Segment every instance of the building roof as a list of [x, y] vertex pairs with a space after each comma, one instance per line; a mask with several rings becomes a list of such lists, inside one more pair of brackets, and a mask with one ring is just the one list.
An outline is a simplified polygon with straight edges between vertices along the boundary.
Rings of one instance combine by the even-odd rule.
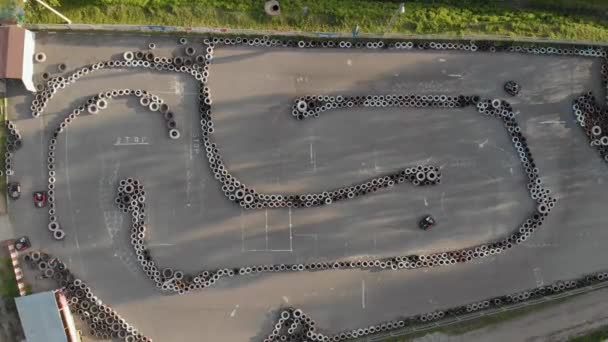
[[24, 51], [25, 37], [26, 30], [20, 27], [13, 25], [8, 26], [0, 26], [0, 78], [4, 78], [21, 79], [23, 75]]
[[58, 308], [54, 292], [49, 291], [21, 297], [15, 299], [21, 322], [27, 342], [68, 342], [67, 338]]

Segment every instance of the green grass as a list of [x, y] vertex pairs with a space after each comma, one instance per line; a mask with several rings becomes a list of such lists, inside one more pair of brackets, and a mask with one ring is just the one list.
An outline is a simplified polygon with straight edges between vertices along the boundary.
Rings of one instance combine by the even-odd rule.
[[438, 332], [453, 336], [461, 335], [465, 333], [498, 324], [524, 316], [531, 313], [539, 311], [552, 306], [560, 304], [578, 296], [579, 294], [571, 296], [557, 299], [508, 311], [495, 314], [453, 324], [446, 326], [420, 332], [416, 332], [399, 337], [393, 337], [382, 340], [382, 342], [407, 342], [411, 341], [415, 338]]
[[[75, 23], [138, 24], [223, 27], [246, 29], [267, 29], [280, 30], [350, 32], [355, 25], [359, 25], [361, 32], [378, 34], [387, 31], [387, 25], [398, 7], [398, 3], [372, 0], [325, 0], [321, 1], [291, 0], [281, 0], [281, 16], [271, 17], [265, 14], [263, 8], [263, 0], [55, 0], [61, 4], [58, 9]], [[608, 41], [608, 2], [601, 0], [521, 0], [513, 2], [472, 0], [453, 0], [433, 1], [411, 0], [406, 2], [406, 14], [397, 16], [388, 30], [393, 33], [462, 35], [489, 34], [525, 37], [536, 37], [600, 41]], [[61, 19], [33, 1], [26, 3], [26, 23], [60, 23]]]
[[[4, 125], [4, 121], [6, 117], [6, 113], [7, 107], [6, 98], [0, 98], [0, 124], [4, 127], [0, 127], [0, 155], [4, 156], [6, 149], [6, 141], [5, 136], [7, 132], [6, 124]], [[6, 176], [0, 176], [0, 196], [6, 197], [7, 192], [6, 189], [7, 184], [6, 183]], [[4, 158], [1, 158], [0, 165], [0, 170], [5, 170], [4, 163]]]
[[567, 342], [600, 342], [605, 341], [608, 337], [608, 326], [604, 326], [600, 328], [592, 331], [587, 334], [569, 339], [569, 341]]
[[12, 265], [11, 259], [7, 257], [2, 257], [0, 260], [0, 296], [4, 299], [9, 301], [14, 298], [19, 296], [19, 293]]

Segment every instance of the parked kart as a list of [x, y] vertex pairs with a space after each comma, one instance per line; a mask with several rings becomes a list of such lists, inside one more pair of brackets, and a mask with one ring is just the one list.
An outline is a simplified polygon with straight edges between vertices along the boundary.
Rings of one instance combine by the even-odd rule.
[[16, 182], [9, 182], [7, 186], [7, 190], [10, 198], [14, 200], [20, 198], [21, 192], [21, 190], [20, 183]]
[[46, 206], [47, 204], [47, 195], [46, 191], [37, 191], [39, 192], [34, 192], [33, 198], [34, 202], [34, 204], [37, 208], [41, 208]]
[[28, 237], [27, 236], [23, 236], [14, 241], [14, 246], [17, 251], [22, 251], [26, 250], [31, 247], [31, 243]]

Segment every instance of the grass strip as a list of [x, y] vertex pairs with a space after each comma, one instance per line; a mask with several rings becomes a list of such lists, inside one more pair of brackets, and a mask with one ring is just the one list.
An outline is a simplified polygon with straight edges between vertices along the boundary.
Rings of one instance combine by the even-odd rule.
[[11, 259], [7, 257], [0, 257], [0, 296], [5, 300], [6, 300], [11, 308], [14, 306], [14, 298], [19, 296], [19, 292], [13, 268]]
[[435, 333], [437, 332], [453, 336], [461, 335], [468, 332], [478, 330], [490, 326], [502, 323], [522, 317], [528, 314], [536, 312], [562, 303], [579, 296], [580, 294], [570, 296], [515, 309], [481, 317], [452, 324], [444, 327], [440, 327], [419, 332], [414, 332], [398, 337], [391, 337], [381, 340], [383, 342], [409, 342], [416, 338]]
[[[486, 34], [522, 37], [601, 41], [608, 41], [608, 2], [597, 0], [540, 0], [518, 1], [519, 5], [499, 1], [465, 0], [457, 1], [453, 0], [433, 1], [411, 0], [406, 2], [404, 14], [396, 14], [400, 2], [369, 0], [329, 0], [317, 1], [295, 0], [281, 0], [281, 15], [272, 17], [265, 14], [262, 0], [54, 0], [60, 5], [56, 8], [75, 23], [227, 27], [239, 29], [293, 30], [311, 32], [350, 32], [357, 24], [362, 32], [380, 34], [384, 33], [462, 35]], [[26, 23], [61, 23], [61, 19], [32, 0], [26, 3]]]
[[607, 340], [608, 338], [608, 326], [603, 326], [584, 335], [579, 336], [569, 339], [568, 342], [602, 342]]
[[[4, 157], [6, 150], [6, 141], [7, 129], [4, 123], [7, 117], [7, 99], [4, 97], [0, 97], [0, 125], [3, 125], [0, 128], [0, 155]], [[6, 175], [2, 174], [0, 177], [0, 193], [4, 198], [6, 193], [7, 181]], [[5, 171], [5, 158], [0, 158], [0, 169], [3, 174]]]

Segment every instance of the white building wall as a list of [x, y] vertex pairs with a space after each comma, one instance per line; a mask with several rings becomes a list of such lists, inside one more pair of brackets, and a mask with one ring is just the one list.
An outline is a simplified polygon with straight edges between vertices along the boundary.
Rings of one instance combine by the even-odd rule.
[[29, 30], [25, 30], [25, 36], [23, 57], [22, 80], [24, 84], [26, 89], [32, 92], [37, 91], [33, 82], [33, 64], [35, 49], [35, 34]]

